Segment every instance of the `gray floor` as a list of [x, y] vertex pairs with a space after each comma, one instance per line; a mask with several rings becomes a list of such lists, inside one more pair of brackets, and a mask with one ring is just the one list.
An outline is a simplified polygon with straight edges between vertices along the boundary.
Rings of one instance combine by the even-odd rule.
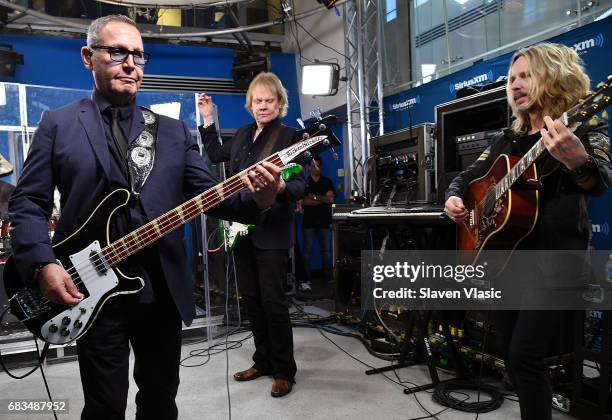
[[[229, 391], [231, 398], [231, 418], [236, 419], [346, 419], [409, 419], [427, 415], [413, 396], [403, 395], [402, 386], [394, 383], [380, 375], [368, 376], [364, 374], [366, 367], [337, 348], [316, 329], [306, 328], [294, 328], [295, 356], [298, 366], [297, 382], [292, 393], [282, 399], [270, 397], [271, 378], [264, 377], [242, 384], [229, 379]], [[254, 343], [249, 338], [240, 348], [214, 355], [206, 365], [198, 367], [181, 367], [181, 381], [177, 401], [180, 419], [229, 419], [228, 397], [226, 385], [227, 375], [250, 366]], [[54, 397], [69, 399], [70, 413], [60, 418], [78, 419], [83, 403], [77, 361], [49, 365], [45, 371]], [[14, 380], [0, 372], [0, 399], [23, 398], [46, 399], [46, 392], [39, 372], [23, 380]], [[324, 334], [355, 358], [371, 366], [383, 366], [388, 363], [370, 355], [358, 340], [326, 333]], [[498, 411], [480, 415], [478, 419], [520, 419], [518, 403], [506, 400]], [[425, 366], [403, 368], [397, 372], [401, 380], [422, 384], [429, 381]], [[431, 394], [422, 391], [416, 397], [431, 412], [435, 413], [445, 408], [432, 401]], [[449, 410], [437, 416], [441, 419], [474, 419], [476, 415]], [[132, 380], [126, 419], [135, 417], [134, 397], [136, 390]], [[12, 415], [0, 414], [0, 419], [15, 420], [52, 418], [52, 416]], [[191, 350], [207, 347], [207, 343], [183, 345], [183, 355], [187, 356]], [[553, 419], [568, 419], [572, 418], [554, 411]], [[196, 364], [202, 360], [190, 360], [185, 363]], [[225, 364], [228, 353], [229, 367]], [[389, 377], [396, 380], [392, 372]]]

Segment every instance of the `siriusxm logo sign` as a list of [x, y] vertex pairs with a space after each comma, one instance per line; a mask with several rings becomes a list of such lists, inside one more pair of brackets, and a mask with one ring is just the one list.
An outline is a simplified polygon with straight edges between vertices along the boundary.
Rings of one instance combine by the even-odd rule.
[[596, 233], [605, 235], [607, 236], [608, 235], [610, 230], [608, 222], [606, 222], [602, 224], [592, 224], [592, 230], [594, 234]]
[[573, 45], [572, 48], [579, 54], [587, 53], [589, 49], [595, 47], [603, 47], [604, 43], [604, 37], [602, 33], [599, 33], [598, 35], [592, 38], [584, 40]]
[[453, 93], [462, 88], [485, 82], [489, 82], [493, 80], [493, 73], [490, 69], [487, 73], [476, 76], [470, 79], [455, 83], [450, 83], [449, 88], [450, 92]]
[[400, 102], [393, 103], [391, 106], [394, 111], [398, 110], [402, 110], [410, 107], [420, 103], [421, 100], [420, 95], [415, 96], [417, 97], [410, 98]]

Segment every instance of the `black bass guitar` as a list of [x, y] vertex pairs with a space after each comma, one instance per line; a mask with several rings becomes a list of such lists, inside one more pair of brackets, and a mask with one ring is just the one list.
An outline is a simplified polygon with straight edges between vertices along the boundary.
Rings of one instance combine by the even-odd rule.
[[[247, 173], [255, 164], [211, 188], [126, 235], [112, 242], [109, 238], [108, 227], [114, 212], [129, 202], [131, 193], [124, 189], [115, 190], [104, 198], [81, 227], [69, 237], [54, 246], [53, 250], [57, 260], [69, 274], [84, 297], [78, 304], [71, 306], [53, 303], [44, 298], [37, 287], [27, 287], [21, 278], [12, 258], [7, 260], [3, 275], [6, 294], [10, 296], [9, 303], [11, 312], [37, 337], [51, 344], [63, 345], [78, 339], [90, 328], [100, 310], [108, 299], [116, 295], [138, 293], [145, 284], [141, 277], [129, 277], [123, 274], [117, 265], [135, 253], [241, 190]], [[306, 152], [336, 146], [339, 142], [330, 129], [336, 117], [328, 117], [327, 123], [310, 132], [317, 135], [298, 133], [299, 141], [259, 162], [270, 162], [280, 167], [284, 167]]]

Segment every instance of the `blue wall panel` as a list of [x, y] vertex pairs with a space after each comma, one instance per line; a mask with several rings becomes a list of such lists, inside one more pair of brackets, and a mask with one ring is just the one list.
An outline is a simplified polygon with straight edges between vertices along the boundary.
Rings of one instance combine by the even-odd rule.
[[147, 65], [145, 69], [146, 73], [158, 75], [172, 75], [198, 77], [207, 77], [232, 79], [232, 50], [224, 48], [213, 48], [190, 46], [181, 46], [162, 44], [145, 44], [145, 50], [152, 54], [151, 60]]
[[[83, 66], [80, 56], [80, 49], [85, 43], [85, 39], [72, 39], [56, 37], [18, 35], [2, 35], [0, 41], [11, 44], [16, 52], [24, 55], [24, 65], [17, 66], [15, 77], [3, 80], [19, 83], [45, 86], [91, 90], [93, 86], [92, 76]], [[182, 76], [189, 77], [206, 77], [231, 79], [233, 55], [232, 49], [145, 43], [145, 49], [153, 54], [151, 60], [145, 69], [145, 74]], [[295, 126], [295, 120], [300, 114], [295, 58], [293, 54], [273, 53], [271, 57], [271, 70], [277, 74], [289, 92], [289, 115], [284, 119], [285, 124]], [[221, 127], [228, 129], [237, 128], [253, 120], [244, 108], [245, 96], [240, 94], [212, 94], [219, 109]], [[28, 119], [28, 124], [36, 124], [43, 109], [37, 109]], [[189, 125], [192, 126], [194, 107], [187, 111]], [[59, 98], [59, 106], [68, 102]]]

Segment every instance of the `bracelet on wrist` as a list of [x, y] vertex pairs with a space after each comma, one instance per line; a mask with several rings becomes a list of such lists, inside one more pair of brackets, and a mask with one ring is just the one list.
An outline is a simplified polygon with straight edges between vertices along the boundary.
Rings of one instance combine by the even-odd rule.
[[565, 173], [571, 176], [574, 182], [580, 182], [585, 180], [593, 174], [597, 167], [597, 165], [593, 157], [589, 155], [585, 163], [579, 167], [572, 170], [567, 169], [565, 166], [562, 167]]

